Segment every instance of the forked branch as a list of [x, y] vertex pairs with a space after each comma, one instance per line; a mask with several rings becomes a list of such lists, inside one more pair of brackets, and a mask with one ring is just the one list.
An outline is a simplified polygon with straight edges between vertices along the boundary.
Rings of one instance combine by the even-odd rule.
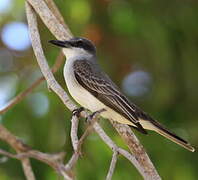
[[[116, 129], [127, 145], [136, 158], [137, 162], [141, 168], [137, 170], [139, 170], [139, 171], [145, 179], [160, 179], [160, 178], [157, 172], [149, 158], [144, 149], [128, 126], [120, 124], [115, 124], [113, 123]], [[36, 0], [28, 0], [28, 1], [39, 15], [43, 21], [55, 37], [61, 40], [63, 40], [67, 39], [72, 36], [71, 35], [69, 30], [68, 32], [59, 22], [53, 14], [52, 14], [47, 6], [44, 1]], [[58, 95], [65, 104], [70, 110], [74, 110], [76, 108], [75, 106], [71, 106], [71, 102], [65, 94], [59, 93], [55, 87], [54, 85], [54, 89], [52, 88]], [[41, 61], [45, 61], [45, 56], [44, 58], [43, 52], [41, 52], [42, 56]], [[42, 68], [43, 69], [45, 69], [45, 65], [39, 64], [42, 71], [43, 72]], [[34, 54], [37, 56], [37, 60], [40, 61], [38, 58], [38, 54], [36, 53]], [[86, 114], [82, 113], [80, 114], [85, 117]], [[48, 78], [47, 73], [46, 73], [45, 77]], [[35, 47], [34, 46], [34, 42], [33, 44], [33, 48], [37, 48]], [[56, 84], [56, 83], [53, 79], [53, 83]], [[45, 80], [49, 81], [49, 78]], [[33, 38], [33, 42], [35, 41]], [[45, 11], [42, 10], [45, 9]], [[31, 23], [30, 26], [31, 28]]]
[[[133, 164], [143, 177], [145, 179], [157, 180], [161, 179], [149, 158], [144, 149], [128, 126], [116, 123], [112, 121], [111, 122], [129, 148], [131, 153], [117, 146], [110, 137], [106, 134], [97, 121], [97, 117], [91, 117], [96, 121], [87, 127], [84, 134], [79, 139], [77, 134], [79, 121], [77, 115], [72, 117], [71, 138], [74, 152], [71, 158], [66, 165], [63, 162], [63, 154], [57, 154], [55, 155], [43, 153], [32, 149], [20, 141], [5, 128], [0, 124], [0, 139], [6, 142], [16, 150], [17, 154], [12, 154], [3, 150], [0, 150], [0, 154], [21, 160], [26, 176], [28, 180], [34, 180], [35, 178], [30, 163], [29, 158], [34, 158], [48, 164], [66, 179], [72, 180], [74, 178], [70, 173], [79, 158], [81, 147], [85, 139], [89, 134], [92, 127], [94, 130], [107, 145], [111, 148], [113, 153], [112, 158], [106, 179], [111, 180], [117, 162], [118, 154], [122, 155], [126, 158]], [[60, 13], [52, 0], [27, 0], [26, 5], [26, 11], [32, 44], [35, 55], [44, 78], [43, 77], [39, 79], [29, 88], [20, 95], [12, 100], [4, 109], [0, 110], [0, 113], [6, 112], [10, 108], [21, 100], [45, 79], [49, 87], [56, 93], [66, 106], [66, 107], [72, 111], [78, 107], [69, 99], [67, 94], [59, 84], [58, 84], [53, 75], [54, 69], [51, 71], [47, 63], [42, 47], [37, 22], [36, 12], [40, 16], [42, 20], [48, 28], [57, 39], [63, 40], [73, 37], [69, 29], [65, 23]], [[88, 117], [88, 113], [84, 111], [79, 114], [83, 117]]]

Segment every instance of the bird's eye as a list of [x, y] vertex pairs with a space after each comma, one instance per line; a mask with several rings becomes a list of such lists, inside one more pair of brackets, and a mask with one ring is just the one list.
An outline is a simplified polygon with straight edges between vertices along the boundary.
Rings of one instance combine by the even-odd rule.
[[77, 43], [77, 46], [82, 46], [83, 44], [83, 43], [80, 39]]

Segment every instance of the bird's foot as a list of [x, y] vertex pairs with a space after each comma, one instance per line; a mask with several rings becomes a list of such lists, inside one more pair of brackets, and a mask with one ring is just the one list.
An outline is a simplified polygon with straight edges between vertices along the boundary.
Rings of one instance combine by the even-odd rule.
[[81, 108], [74, 109], [72, 112], [72, 116], [76, 116], [79, 117], [81, 112], [85, 110], [84, 107], [79, 107]]
[[103, 109], [96, 111], [91, 114], [86, 118], [86, 122], [89, 124], [92, 124], [93, 123], [93, 119], [95, 123], [95, 119], [103, 112], [106, 111], [103, 107]]

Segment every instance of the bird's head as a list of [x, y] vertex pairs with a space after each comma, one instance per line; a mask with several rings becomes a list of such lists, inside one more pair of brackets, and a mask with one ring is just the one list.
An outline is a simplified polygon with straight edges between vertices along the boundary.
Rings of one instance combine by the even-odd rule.
[[67, 57], [72, 56], [81, 55], [85, 55], [92, 56], [96, 54], [96, 49], [94, 45], [90, 40], [83, 38], [77, 37], [75, 37], [65, 41], [55, 40], [50, 40], [49, 42], [55, 45], [63, 48], [63, 51]]

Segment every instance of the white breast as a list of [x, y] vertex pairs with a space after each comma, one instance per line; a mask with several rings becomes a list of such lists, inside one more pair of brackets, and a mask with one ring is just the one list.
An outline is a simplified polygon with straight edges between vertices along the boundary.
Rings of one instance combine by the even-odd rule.
[[65, 65], [64, 68], [64, 75], [67, 87], [69, 91], [69, 92], [74, 99], [82, 106], [92, 111], [95, 111], [100, 110], [100, 109], [105, 107], [104, 104], [103, 104], [99, 101], [90, 93], [81, 86], [76, 79], [74, 74], [73, 67], [74, 60], [72, 59], [68, 59], [70, 60], [67, 60]]
[[103, 116], [105, 118], [109, 118], [119, 122], [125, 124], [133, 125], [130, 121], [126, 119], [122, 116], [110, 108], [106, 106], [90, 93], [81, 86], [76, 79], [74, 73], [73, 68], [74, 58], [67, 59], [64, 67], [64, 76], [68, 90], [71, 95], [74, 99], [78, 103], [85, 108], [86, 108], [93, 112], [100, 110], [104, 108], [107, 111], [105, 111], [100, 115]]

